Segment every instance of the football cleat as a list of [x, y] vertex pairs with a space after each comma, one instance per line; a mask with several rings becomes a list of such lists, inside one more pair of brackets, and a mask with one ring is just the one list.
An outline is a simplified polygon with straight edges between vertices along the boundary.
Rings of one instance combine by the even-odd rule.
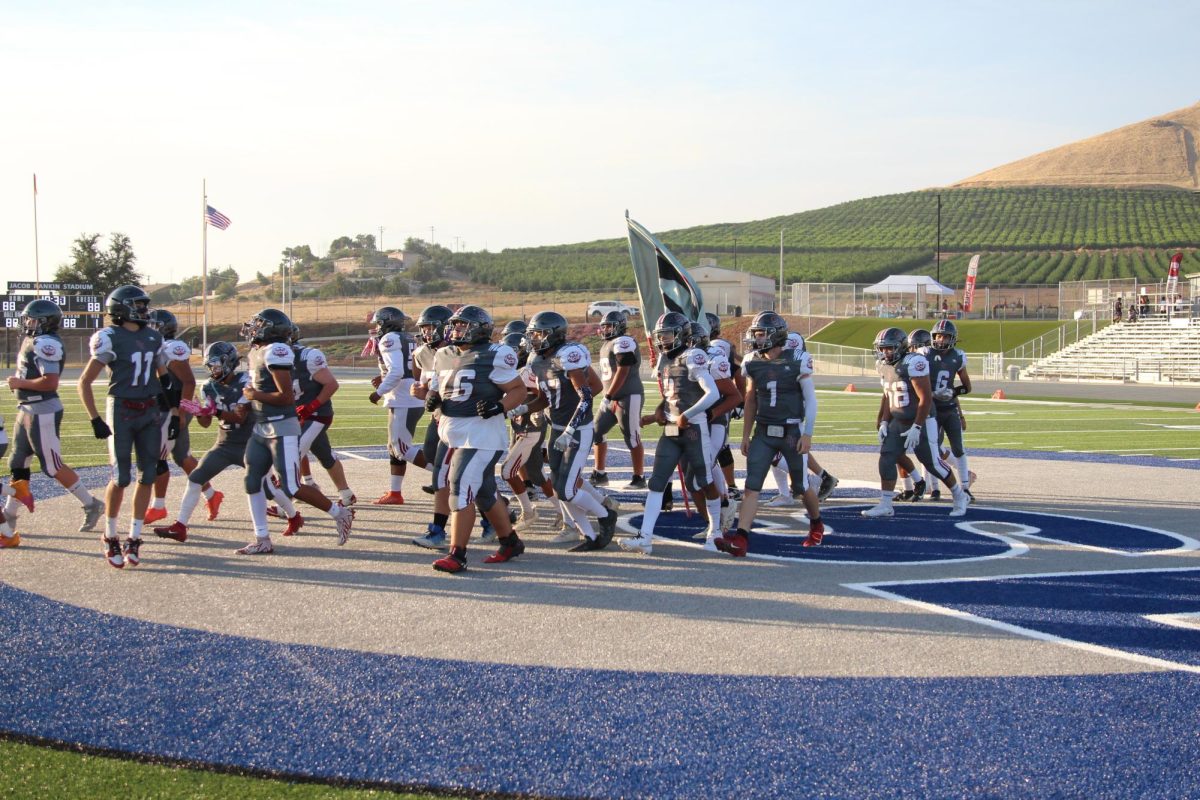
[[823, 476], [817, 493], [818, 501], [823, 502], [827, 499], [839, 483], [839, 479], [826, 471]]
[[585, 552], [602, 550], [608, 543], [600, 544], [601, 537], [598, 535], [594, 538], [587, 538], [585, 537], [583, 541], [568, 549], [568, 552]]
[[968, 504], [975, 504], [975, 497], [969, 489], [964, 486], [963, 490], [968, 499]]
[[270, 505], [266, 512], [268, 517], [283, 519], [287, 518], [285, 514], [281, 511], [277, 505]]
[[572, 525], [564, 528], [549, 540], [550, 543], [559, 544], [573, 543], [577, 541], [581, 535]]
[[794, 498], [789, 495], [784, 494], [780, 494], [765, 503], [766, 506], [775, 508], [793, 506], [796, 502]]
[[641, 490], [647, 488], [646, 478], [642, 475], [634, 475], [624, 489], [633, 490]]
[[389, 491], [372, 503], [376, 505], [402, 505], [404, 501], [401, 491]]
[[354, 514], [352, 510], [342, 506], [340, 502], [335, 504], [336, 513], [335, 520], [338, 543], [339, 546], [344, 545], [349, 539], [354, 518]]
[[125, 562], [128, 566], [135, 567], [140, 564], [140, 558], [139, 551], [142, 540], [139, 538], [135, 539], [130, 537], [125, 540], [122, 547], [122, 552]]
[[217, 520], [221, 504], [224, 498], [224, 494], [219, 491], [214, 491], [213, 495], [206, 500], [206, 504], [208, 512], [208, 520], [213, 521]]
[[735, 557], [745, 557], [748, 551], [748, 536], [741, 530], [739, 529], [728, 536], [718, 538], [714, 540], [714, 544], [719, 551], [727, 553]]
[[31, 514], [35, 509], [35, 503], [34, 498], [31, 492], [28, 480], [23, 479], [11, 481], [12, 496], [26, 507]]
[[84, 508], [85, 518], [84, 522], [79, 527], [79, 532], [85, 532], [92, 531], [95, 527], [106, 507], [104, 501], [96, 498], [89, 505]]
[[421, 489], [424, 493], [432, 495], [437, 493], [437, 488], [435, 484], [431, 484], [427, 485], [422, 485]]
[[435, 570], [452, 574], [465, 571], [467, 567], [467, 562], [464, 558], [454, 554], [449, 554], [435, 561], [432, 566]]
[[105, 551], [106, 559], [109, 565], [118, 569], [123, 568], [125, 563], [120, 540], [117, 538], [111, 538], [102, 537], [102, 541], [105, 546]]
[[727, 531], [735, 527], [737, 520], [737, 505], [736, 501], [730, 500], [727, 505], [721, 507], [720, 519], [719, 523], [722, 531]]
[[742, 499], [742, 491], [735, 486], [731, 485], [728, 488], [728, 495], [731, 499], [739, 501]]
[[918, 502], [922, 500], [925, 494], [927, 487], [927, 481], [923, 480], [917, 480], [914, 484], [913, 495], [911, 499], [912, 502]]
[[427, 534], [421, 537], [415, 538], [410, 542], [413, 544], [427, 549], [444, 550], [448, 548], [448, 538], [444, 529], [430, 522], [427, 530]]
[[930, 496], [930, 501], [939, 501], [941, 498], [941, 492], [940, 488], [936, 488], [931, 491]]
[[960, 517], [965, 516], [969, 500], [967, 496], [964, 492], [959, 498], [955, 499], [953, 507], [948, 516], [953, 517]]
[[609, 481], [607, 473], [593, 470], [589, 477], [589, 480], [593, 486], [603, 486], [608, 485]]
[[635, 552], [648, 555], [652, 553], [653, 539], [653, 535], [643, 535], [639, 534], [638, 536], [622, 540], [619, 544], [622, 549], [629, 552]]
[[893, 498], [894, 501], [907, 502], [911, 501], [915, 495], [912, 489], [906, 489]]
[[[664, 492], [663, 500], [661, 510], [664, 513], [672, 511], [674, 506], [673, 492], [668, 493]], [[732, 492], [730, 496], [732, 497]]]
[[304, 520], [301, 514], [298, 512], [292, 517], [288, 518], [287, 523], [282, 535], [287, 536], [292, 536], [299, 532], [304, 525]]
[[500, 541], [500, 547], [496, 552], [484, 559], [484, 563], [501, 563], [506, 562], [521, 555], [525, 550], [525, 545], [516, 535], [511, 535]]
[[610, 544], [615, 534], [618, 518], [618, 514], [616, 510], [609, 508], [606, 518], [598, 520], [599, 533], [596, 540], [600, 543], [598, 549], [602, 549]]
[[273, 545], [269, 537], [258, 538], [253, 542], [235, 551], [236, 553], [244, 555], [249, 555], [268, 554], [273, 553]]
[[187, 539], [187, 526], [180, 521], [176, 521], [169, 526], [153, 528], [154, 533], [161, 538], [170, 539], [180, 542], [185, 542]]
[[825, 531], [823, 523], [819, 520], [814, 522], [810, 522], [810, 527], [808, 535], [801, 545], [807, 547], [818, 546], [822, 544]]
[[168, 511], [164, 508], [154, 508], [152, 507], [146, 511], [143, 522], [148, 525], [148, 524], [166, 519], [168, 516]]
[[482, 543], [493, 543], [497, 541], [497, 536], [494, 527], [486, 517], [481, 517], [481, 532], [478, 539]]
[[14, 532], [10, 537], [0, 533], [0, 549], [7, 548], [14, 548], [19, 546], [21, 541], [19, 533]]
[[882, 518], [894, 516], [894, 510], [891, 506], [880, 503], [874, 507], [861, 511], [861, 516], [869, 518]]
[[522, 532], [530, 530], [536, 524], [539, 515], [536, 506], [527, 513], [523, 512], [518, 517], [514, 524], [514, 529]]
[[703, 550], [710, 552], [719, 552], [719, 548], [717, 547], [715, 538], [707, 538], [703, 546]]

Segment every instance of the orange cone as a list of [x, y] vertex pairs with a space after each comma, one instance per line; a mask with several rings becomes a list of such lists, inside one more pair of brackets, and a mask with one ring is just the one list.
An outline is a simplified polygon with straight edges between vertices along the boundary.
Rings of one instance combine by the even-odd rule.
[[996, 400], [1001, 400], [1006, 399], [1006, 395], [1003, 389], [997, 389], [990, 398]]
[[[855, 385], [851, 383], [846, 386], [844, 390], [846, 392], [857, 392]], [[1200, 405], [1198, 405], [1198, 409], [1200, 409]]]

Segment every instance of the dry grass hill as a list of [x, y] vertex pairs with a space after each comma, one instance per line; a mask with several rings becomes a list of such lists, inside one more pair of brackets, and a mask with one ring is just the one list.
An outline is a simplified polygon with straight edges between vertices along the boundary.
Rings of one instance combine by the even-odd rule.
[[1190, 107], [1136, 123], [989, 170], [954, 184], [958, 187], [1044, 186], [1091, 187], [1170, 187], [1188, 189], [1200, 189], [1200, 174], [1197, 167], [1197, 137], [1200, 133], [1200, 102]]

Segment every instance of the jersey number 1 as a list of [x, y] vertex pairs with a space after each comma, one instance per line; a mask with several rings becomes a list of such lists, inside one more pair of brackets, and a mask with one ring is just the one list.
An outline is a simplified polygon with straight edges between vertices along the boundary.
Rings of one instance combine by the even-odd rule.
[[140, 385], [147, 385], [152, 374], [155, 353], [151, 352], [131, 353], [130, 358], [133, 364], [133, 377], [131, 383], [132, 386], [138, 386], [140, 380]]

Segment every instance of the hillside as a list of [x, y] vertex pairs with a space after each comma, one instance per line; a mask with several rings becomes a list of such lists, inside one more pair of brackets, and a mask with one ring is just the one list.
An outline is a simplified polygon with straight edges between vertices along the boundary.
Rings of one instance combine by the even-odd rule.
[[1200, 173], [1197, 166], [1197, 137], [1200, 133], [1200, 102], [1192, 106], [1069, 144], [981, 173], [954, 185], [961, 187], [1035, 186], [1151, 187], [1200, 188]]

